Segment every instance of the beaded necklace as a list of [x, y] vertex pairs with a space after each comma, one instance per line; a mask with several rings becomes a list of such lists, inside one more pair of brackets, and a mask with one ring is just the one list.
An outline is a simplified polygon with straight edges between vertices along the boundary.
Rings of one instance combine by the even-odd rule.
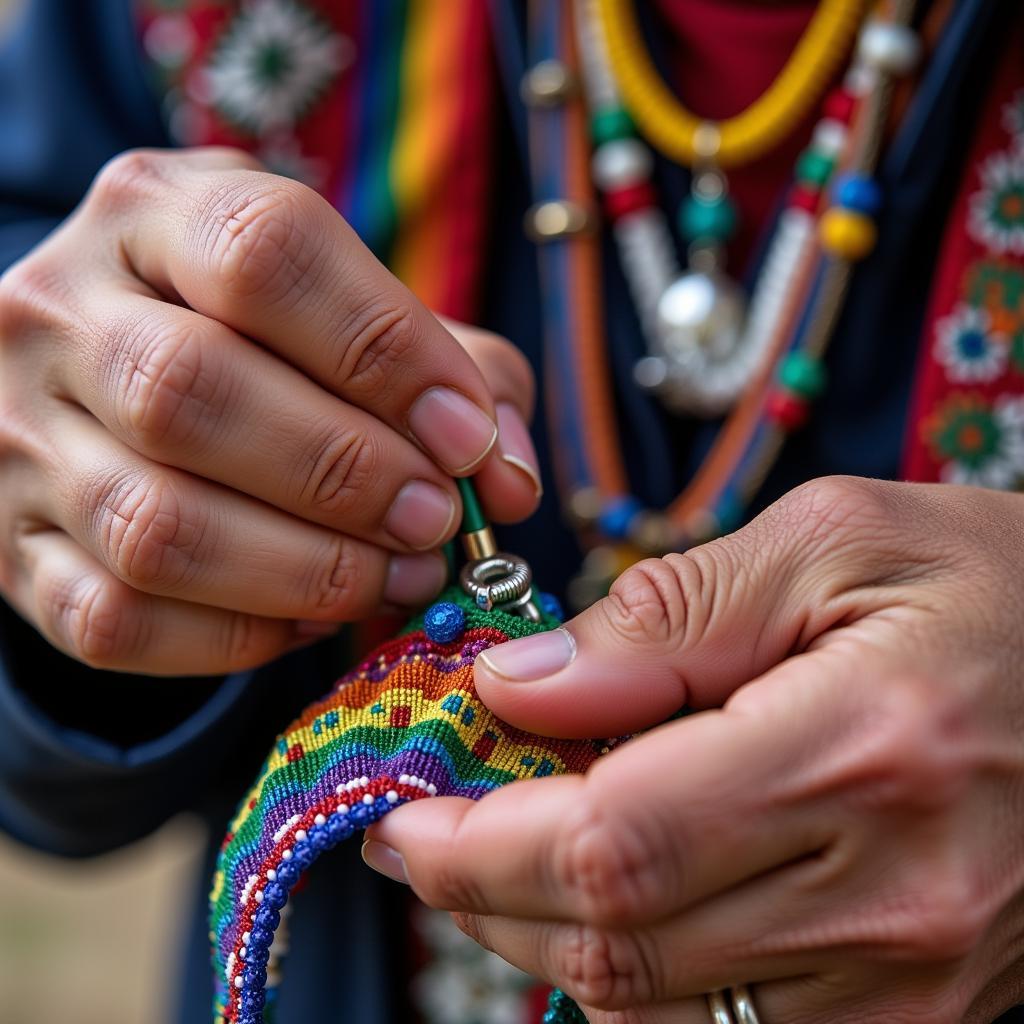
[[[691, 483], [663, 512], [651, 510], [630, 494], [615, 421], [613, 393], [602, 326], [598, 241], [587, 229], [594, 198], [580, 101], [565, 89], [557, 101], [530, 104], [531, 156], [536, 203], [529, 216], [537, 240], [548, 328], [545, 340], [559, 383], [559, 395], [548, 404], [560, 457], [557, 467], [566, 504], [591, 550], [571, 594], [574, 604], [590, 604], [625, 567], [644, 555], [684, 549], [734, 528], [777, 457], [787, 434], [803, 425], [826, 380], [821, 361], [845, 296], [853, 265], [872, 249], [881, 195], [871, 175], [876, 164], [896, 78], [909, 72], [921, 47], [908, 26], [916, 0], [893, 0], [861, 28], [855, 58], [840, 90], [829, 97], [812, 146], [802, 159], [760, 280], [773, 284], [755, 294], [760, 358], [752, 359], [752, 378]], [[636, 139], [621, 106], [609, 102], [608, 78], [601, 79], [599, 51], [586, 41], [598, 39], [595, 19], [585, 19], [579, 58], [576, 30], [567, 7], [534, 3], [530, 40], [535, 69], [557, 63], [572, 78], [582, 63], [584, 82], [595, 82], [591, 128], [598, 147]], [[649, 181], [624, 182], [605, 190], [604, 207], [623, 246], [623, 264], [642, 318], [649, 317], [656, 288], [645, 278], [652, 261], [640, 254], [653, 248], [672, 251]], [[828, 150], [822, 139], [838, 140], [842, 126], [843, 143]]]

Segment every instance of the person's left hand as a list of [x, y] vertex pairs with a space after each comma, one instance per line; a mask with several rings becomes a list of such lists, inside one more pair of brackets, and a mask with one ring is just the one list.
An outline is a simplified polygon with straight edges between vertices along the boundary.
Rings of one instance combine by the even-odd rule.
[[683, 705], [706, 711], [669, 723], [614, 750], [583, 776], [531, 780], [511, 785], [480, 800], [435, 799], [404, 806], [371, 830], [365, 857], [381, 871], [406, 878], [427, 904], [456, 912], [460, 928], [509, 961], [570, 993], [593, 1024], [710, 1024], [704, 992], [749, 982], [763, 1024], [945, 1024], [992, 1021], [1024, 994], [1024, 497], [973, 490], [826, 478], [796, 490], [738, 533], [687, 553], [641, 563], [619, 578], [610, 596], [560, 630], [492, 648], [475, 663], [478, 691], [496, 713], [517, 726], [553, 736], [610, 736], [654, 725]]

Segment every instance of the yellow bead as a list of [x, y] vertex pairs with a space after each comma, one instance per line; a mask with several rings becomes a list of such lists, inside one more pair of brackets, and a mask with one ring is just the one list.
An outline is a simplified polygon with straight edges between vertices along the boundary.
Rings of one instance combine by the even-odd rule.
[[875, 246], [877, 235], [877, 229], [871, 218], [855, 211], [837, 208], [833, 208], [825, 212], [821, 219], [819, 230], [821, 243], [825, 250], [838, 257], [850, 261], [858, 261], [867, 256]]

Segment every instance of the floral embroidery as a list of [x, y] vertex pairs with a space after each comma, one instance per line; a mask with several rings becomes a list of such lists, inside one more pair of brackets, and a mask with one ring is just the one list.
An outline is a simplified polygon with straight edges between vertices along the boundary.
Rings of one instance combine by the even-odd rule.
[[982, 188], [971, 197], [968, 229], [972, 236], [995, 253], [1024, 255], [1024, 150], [1016, 152], [996, 153], [986, 160], [980, 170]]
[[353, 61], [352, 41], [338, 34], [315, 13], [296, 0], [255, 0], [242, 8], [227, 27], [205, 71], [206, 89], [210, 101], [226, 119], [252, 134], [261, 135], [292, 128], [316, 98], [327, 89], [336, 75]]
[[950, 396], [923, 425], [926, 441], [943, 464], [940, 477], [944, 482], [1007, 489], [1016, 489], [1024, 478], [1024, 396], [1003, 396], [990, 403], [980, 395], [960, 393]]
[[936, 359], [946, 367], [949, 379], [959, 383], [994, 381], [1003, 371], [1007, 363], [1008, 347], [1006, 336], [992, 331], [992, 318], [986, 310], [962, 303], [953, 313], [936, 323], [937, 339], [935, 353]]

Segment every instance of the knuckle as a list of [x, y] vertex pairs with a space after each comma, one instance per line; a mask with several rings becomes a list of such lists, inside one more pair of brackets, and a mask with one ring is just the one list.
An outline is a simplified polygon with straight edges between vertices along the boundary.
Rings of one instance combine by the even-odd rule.
[[925, 873], [928, 884], [922, 887], [920, 894], [906, 899], [904, 904], [892, 913], [891, 931], [893, 952], [897, 957], [921, 963], [957, 963], [969, 958], [976, 950], [992, 923], [995, 913], [970, 872], [934, 868]]
[[692, 553], [643, 560], [630, 567], [612, 586], [606, 608], [612, 629], [627, 642], [663, 645], [669, 642], [680, 643], [693, 625], [692, 614], [701, 602], [690, 600], [705, 591], [704, 570], [706, 559]]
[[478, 916], [490, 913], [489, 904], [482, 889], [469, 872], [459, 870], [444, 857], [433, 867], [430, 878], [424, 880], [425, 890], [419, 893], [430, 906], [454, 912], [462, 911], [456, 915], [456, 922], [461, 929], [464, 925], [480, 934], [466, 933], [483, 945], [487, 945], [483, 926]]
[[214, 361], [204, 357], [204, 346], [198, 330], [193, 325], [151, 316], [146, 322], [126, 325], [124, 343], [109, 346], [110, 360], [118, 364], [109, 371], [115, 393], [115, 414], [125, 432], [148, 448], [183, 447], [195, 442], [199, 425], [216, 418], [227, 399], [219, 394], [219, 382], [214, 371]]
[[616, 1010], [650, 1002], [654, 997], [651, 975], [641, 943], [628, 933], [608, 931], [588, 925], [569, 925], [556, 943], [552, 956], [555, 976], [562, 988], [583, 1004], [602, 1010]]
[[255, 617], [242, 612], [225, 614], [217, 648], [221, 653], [222, 662], [226, 670], [232, 671], [244, 670], [266, 659], [266, 639]]
[[371, 605], [372, 601], [367, 600], [365, 570], [354, 543], [342, 537], [334, 537], [330, 541], [324, 556], [317, 560], [308, 574], [305, 596], [305, 602], [310, 608], [335, 614], [340, 617], [348, 617]]
[[210, 276], [219, 290], [238, 299], [247, 299], [258, 295], [263, 302], [286, 305], [296, 301], [319, 262], [321, 232], [316, 228], [321, 215], [314, 203], [314, 194], [300, 185], [274, 180], [273, 185], [254, 186], [251, 180], [236, 181], [208, 193], [199, 204], [188, 234], [199, 253], [204, 254]]
[[33, 253], [14, 264], [0, 276], [0, 344], [13, 342], [29, 332], [63, 322], [67, 318], [61, 313], [68, 289], [62, 284], [62, 271], [37, 253]]
[[782, 527], [787, 534], [798, 532], [805, 541], [823, 545], [838, 536], [843, 537], [856, 530], [888, 525], [892, 514], [892, 503], [886, 498], [884, 485], [878, 482], [850, 476], [831, 476], [812, 480], [796, 488], [782, 498], [766, 513], [776, 527]]
[[73, 658], [100, 670], [121, 665], [144, 642], [142, 617], [134, 614], [130, 596], [112, 580], [82, 574], [71, 577], [55, 577], [39, 581], [39, 606], [43, 629], [58, 639]]
[[165, 165], [170, 155], [155, 150], [133, 149], [119, 154], [108, 161], [97, 174], [86, 201], [87, 207], [105, 213], [120, 211], [142, 200], [151, 198], [166, 178]]
[[612, 821], [595, 800], [586, 795], [553, 848], [552, 880], [557, 888], [568, 893], [583, 923], [599, 926], [617, 927], [655, 913], [664, 903], [671, 881], [662, 849], [650, 833], [639, 827], [626, 829]]
[[369, 392], [384, 388], [412, 352], [422, 343], [420, 325], [410, 307], [373, 301], [357, 309], [342, 332], [342, 342], [335, 372], [336, 383]]
[[186, 514], [181, 500], [168, 480], [159, 476], [127, 476], [92, 485], [87, 501], [95, 518], [93, 527], [97, 535], [99, 548], [113, 569], [123, 580], [142, 589], [177, 591], [187, 586], [198, 570], [203, 542], [204, 524], [199, 517]]
[[378, 474], [382, 460], [378, 445], [373, 435], [352, 431], [340, 433], [332, 431], [320, 444], [312, 449], [313, 455], [304, 469], [304, 479], [300, 487], [300, 501], [332, 516], [348, 510], [358, 501], [364, 500]]

